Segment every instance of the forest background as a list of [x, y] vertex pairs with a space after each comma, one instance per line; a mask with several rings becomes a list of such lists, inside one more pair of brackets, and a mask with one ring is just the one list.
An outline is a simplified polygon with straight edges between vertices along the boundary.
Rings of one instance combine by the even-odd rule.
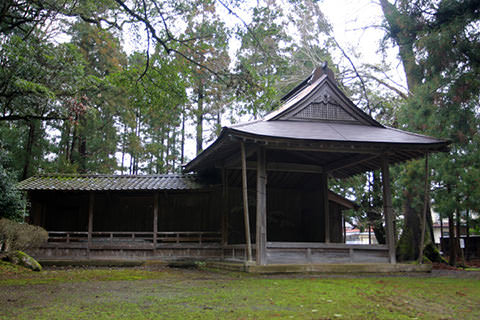
[[[266, 0], [250, 1], [228, 0], [82, 0], [4, 0], [0, 7], [0, 216], [22, 219], [27, 203], [15, 188], [15, 182], [40, 173], [87, 173], [156, 174], [181, 171], [181, 165], [191, 159], [187, 141], [194, 140], [197, 154], [216, 137], [223, 125], [260, 117], [277, 108], [281, 96], [326, 61], [334, 71], [340, 87], [362, 109], [383, 124], [451, 140], [450, 153], [430, 155], [429, 191], [432, 207], [443, 217], [448, 218], [452, 234], [454, 225], [467, 224], [467, 230], [479, 232], [478, 216], [480, 201], [480, 150], [479, 145], [480, 103], [480, 2], [472, 0], [372, 1], [382, 15], [380, 23], [358, 25], [359, 30], [375, 29], [382, 34], [382, 39], [374, 44], [377, 54], [374, 59], [363, 58], [359, 43], [340, 44], [322, 11], [325, 1], [305, 0]], [[392, 168], [395, 213], [399, 240], [399, 258], [406, 260], [416, 259], [421, 241], [425, 170], [422, 161], [412, 161]], [[384, 241], [380, 176], [379, 172], [371, 172], [345, 181], [331, 181], [334, 190], [358, 202], [362, 208], [349, 217], [350, 223], [363, 229], [371, 224], [379, 241]], [[426, 246], [431, 245], [432, 221], [429, 208]], [[404, 73], [400, 79], [395, 74], [399, 68]], [[350, 8], [339, 8], [348, 16]]]

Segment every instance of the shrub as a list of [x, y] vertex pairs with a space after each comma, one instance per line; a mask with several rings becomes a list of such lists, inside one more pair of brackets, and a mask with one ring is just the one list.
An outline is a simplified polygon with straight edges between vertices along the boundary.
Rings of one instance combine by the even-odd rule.
[[7, 159], [5, 151], [0, 144], [0, 218], [7, 218], [18, 221], [24, 220], [23, 219], [26, 202], [21, 193], [16, 187], [16, 180], [14, 174], [7, 169]]
[[0, 221], [0, 247], [3, 251], [24, 250], [31, 248], [40, 246], [48, 240], [48, 234], [46, 230], [40, 227], [23, 223], [19, 223], [3, 218]]

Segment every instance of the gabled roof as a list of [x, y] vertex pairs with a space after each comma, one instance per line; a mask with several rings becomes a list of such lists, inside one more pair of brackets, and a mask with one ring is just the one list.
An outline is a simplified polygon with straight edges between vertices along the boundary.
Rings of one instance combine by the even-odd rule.
[[57, 174], [51, 174], [49, 175], [40, 175], [31, 177], [18, 183], [16, 188], [27, 191], [39, 190], [48, 191], [46, 190], [68, 191], [139, 191], [162, 190], [189, 190], [206, 188], [206, 186], [198, 182], [195, 175], [177, 174], [153, 175], [79, 175]]
[[331, 121], [374, 126], [383, 127], [383, 126], [354, 105], [352, 101], [345, 96], [343, 92], [339, 89], [334, 79], [330, 76], [328, 70], [321, 73], [317, 69], [310, 77], [301, 90], [290, 96], [280, 108], [270, 113], [263, 118], [264, 121], [283, 120], [316, 121]]
[[358, 163], [363, 162], [362, 157], [357, 156], [358, 153], [370, 153], [370, 156], [364, 156], [364, 163], [336, 172], [333, 176], [344, 177], [379, 168], [381, 164], [380, 159], [372, 159], [371, 155], [388, 154], [391, 164], [421, 157], [427, 152], [447, 151], [448, 141], [383, 126], [356, 106], [339, 88], [331, 71], [325, 66], [318, 68], [305, 80], [284, 97], [284, 104], [261, 119], [224, 128], [216, 141], [185, 166], [185, 171], [197, 171], [214, 167], [226, 159], [231, 159], [239, 151], [238, 140], [255, 144], [263, 144], [269, 149], [293, 150], [295, 146], [298, 154], [303, 153], [303, 159], [310, 158], [306, 163], [333, 168], [336, 160], [345, 162], [345, 155]]

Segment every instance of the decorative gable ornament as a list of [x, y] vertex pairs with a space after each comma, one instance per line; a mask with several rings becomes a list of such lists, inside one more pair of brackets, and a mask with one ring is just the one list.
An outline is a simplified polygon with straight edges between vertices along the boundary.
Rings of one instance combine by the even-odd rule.
[[358, 123], [359, 121], [356, 119], [342, 107], [338, 100], [333, 97], [331, 91], [326, 86], [306, 105], [291, 116], [290, 119], [301, 120], [317, 120], [338, 121], [342, 121]]
[[358, 124], [384, 127], [362, 111], [347, 97], [343, 93], [338, 87], [332, 71], [324, 64], [322, 67], [316, 68], [310, 76], [291, 91], [283, 98], [284, 104], [281, 108], [267, 115], [264, 120], [269, 121], [281, 120], [300, 121], [340, 122], [352, 124]]

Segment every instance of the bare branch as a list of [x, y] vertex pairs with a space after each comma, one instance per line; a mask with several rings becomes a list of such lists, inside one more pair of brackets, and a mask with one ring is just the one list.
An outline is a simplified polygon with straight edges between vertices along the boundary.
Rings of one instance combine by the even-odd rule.
[[362, 77], [361, 77], [354, 64], [350, 57], [347, 55], [343, 48], [342, 48], [334, 37], [332, 37], [333, 40], [336, 45], [340, 50], [345, 58], [349, 61], [356, 75], [360, 81], [362, 89], [363, 92], [367, 103], [367, 109], [371, 112], [370, 106], [370, 102], [368, 96], [365, 83], [364, 82]]
[[0, 116], [0, 121], [17, 121], [22, 120], [26, 121], [31, 120], [40, 120], [44, 121], [53, 120], [66, 120], [69, 118], [68, 117], [57, 115], [48, 115], [44, 116], [34, 115], [7, 115], [5, 116]]
[[407, 94], [406, 94], [397, 88], [378, 78], [377, 77], [370, 74], [367, 74], [363, 76], [365, 77], [374, 80], [380, 84], [391, 90], [395, 92], [404, 99], [406, 99], [408, 98]]
[[259, 48], [265, 53], [268, 55], [269, 54], [268, 51], [263, 48], [255, 33], [241, 17], [237, 14], [226, 4], [221, 0], [217, 0], [228, 12], [228, 13], [232, 15], [242, 22], [242, 23], [250, 34], [256, 43]]
[[173, 39], [164, 40], [158, 36], [154, 27], [149, 20], [141, 16], [132, 9], [127, 6], [124, 1], [120, 0], [115, 0], [115, 2], [121, 6], [127, 13], [145, 25], [147, 32], [149, 32], [152, 38], [156, 40], [163, 48], [167, 54], [175, 53], [183, 58], [199, 67], [204, 69], [216, 76], [219, 77], [219, 73], [215, 71], [211, 68], [205, 65], [200, 63], [178, 50], [171, 48], [168, 44], [169, 40], [175, 40]]

